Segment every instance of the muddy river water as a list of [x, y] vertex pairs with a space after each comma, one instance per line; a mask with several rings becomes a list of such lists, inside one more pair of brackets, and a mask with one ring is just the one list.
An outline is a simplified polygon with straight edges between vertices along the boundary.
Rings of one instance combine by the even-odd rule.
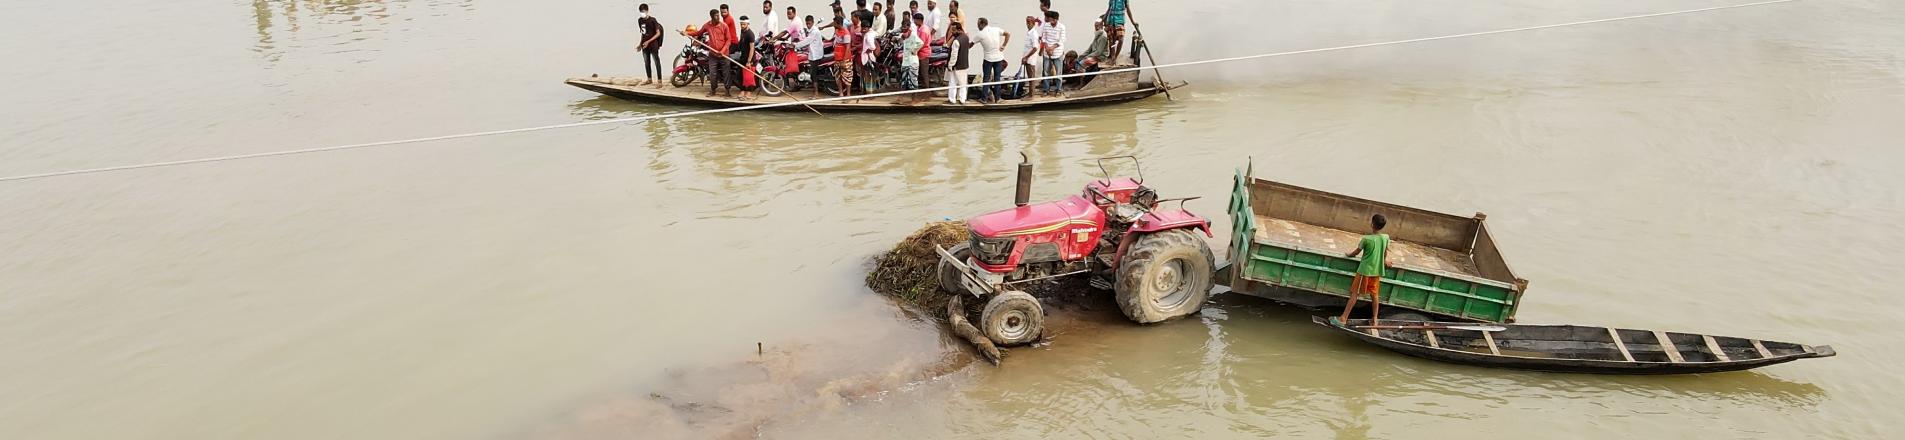
[[[1064, 112], [931, 116], [753, 113], [551, 131], [335, 153], [0, 183], [0, 439], [926, 438], [1453, 438], [1593, 437], [1885, 438], [1900, 430], [1903, 303], [1890, 280], [1904, 261], [1905, 7], [1895, 1], [1804, 1], [1746, 9], [1172, 70], [1166, 78], [1193, 82], [1170, 99]], [[1395, 356], [1308, 324], [1309, 313], [1231, 294], [1193, 318], [1140, 328], [1101, 308], [1078, 313], [1049, 346], [1013, 350], [1003, 368], [967, 364], [958, 344], [861, 286], [868, 259], [923, 223], [1007, 206], [1017, 151], [1037, 162], [1036, 199], [1070, 194], [1096, 173], [1091, 157], [1139, 155], [1149, 184], [1168, 196], [1202, 196], [1190, 209], [1220, 218], [1232, 171], [1251, 160], [1262, 177], [1459, 214], [1483, 211], [1516, 270], [1532, 281], [1521, 321], [1655, 328], [1832, 344], [1841, 355], [1741, 373], [1678, 377], [1546, 375], [1460, 367]], [[606, 99], [559, 83], [570, 75], [637, 73], [633, 1], [208, 1], [186, 2], [1, 2], [0, 176], [652, 114], [682, 109]], [[1133, 1], [1162, 62], [1360, 43], [1723, 5], [1716, 1]], [[1033, 1], [972, 0], [968, 14], [1018, 26]], [[678, 28], [713, 4], [652, 0], [665, 26]], [[1094, 1], [1057, 0], [1081, 48]]]

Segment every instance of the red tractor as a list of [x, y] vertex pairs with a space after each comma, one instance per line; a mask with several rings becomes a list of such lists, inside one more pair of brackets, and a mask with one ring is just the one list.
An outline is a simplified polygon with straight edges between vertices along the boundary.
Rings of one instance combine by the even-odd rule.
[[[1197, 198], [1161, 199], [1144, 182], [1136, 157], [1124, 156], [1098, 159], [1105, 178], [1087, 183], [1080, 194], [1039, 204], [1028, 204], [1032, 166], [1027, 159], [1019, 165], [1014, 207], [969, 218], [970, 242], [940, 250], [939, 283], [944, 290], [957, 295], [970, 295], [987, 300], [977, 323], [983, 334], [1001, 347], [1036, 342], [1041, 337], [1044, 313], [1038, 301], [1019, 287], [1032, 282], [1072, 276], [1089, 276], [1092, 287], [1114, 290], [1118, 306], [1131, 321], [1148, 324], [1183, 316], [1199, 311], [1213, 286], [1214, 257], [1203, 236], [1210, 237], [1209, 221], [1183, 209], [1183, 202]], [[1105, 167], [1107, 160], [1130, 158], [1138, 177], [1112, 177]], [[1161, 208], [1162, 203], [1179, 202], [1177, 209]]]

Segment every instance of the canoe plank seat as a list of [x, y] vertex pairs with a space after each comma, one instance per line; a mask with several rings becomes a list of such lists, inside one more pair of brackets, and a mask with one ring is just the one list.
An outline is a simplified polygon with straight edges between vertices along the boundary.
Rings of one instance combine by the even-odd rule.
[[1660, 331], [1652, 331], [1653, 335], [1657, 338], [1658, 343], [1662, 350], [1669, 358], [1672, 363], [1682, 363], [1686, 362], [1684, 358], [1677, 348], [1664, 332]]
[[1764, 345], [1761, 340], [1755, 339], [1750, 341], [1762, 359], [1773, 357], [1770, 352]]
[[1482, 333], [1492, 355], [1500, 356], [1500, 352], [1492, 335], [1493, 332], [1480, 332]]
[[1428, 342], [1432, 348], [1440, 348], [1439, 342], [1437, 337], [1433, 330], [1429, 329], [1424, 329], [1425, 335]]
[[1614, 344], [1625, 361], [1632, 362], [1635, 360], [1625, 345], [1617, 331], [1610, 327], [1606, 329]]
[[1731, 360], [1720, 347], [1715, 339], [1709, 335], [1702, 335], [1703, 340], [1708, 350], [1719, 362], [1728, 362]]

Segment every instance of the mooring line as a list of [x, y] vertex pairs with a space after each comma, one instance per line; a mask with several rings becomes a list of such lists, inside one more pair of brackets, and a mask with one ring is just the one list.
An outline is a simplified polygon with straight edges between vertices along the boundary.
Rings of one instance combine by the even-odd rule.
[[961, 87], [1000, 85], [1158, 69], [1182, 67], [1383, 46], [1415, 43], [1640, 19], [1794, 2], [1800, 0], [1771, 0], [1759, 2], [1534, 26], [1399, 40], [1240, 56], [1147, 66], [1139, 66], [1034, 78], [1007, 80], [840, 97], [666, 113], [633, 117], [416, 138], [290, 150], [125, 165], [0, 177], [0, 182], [20, 181], [56, 177], [240, 160], [327, 152], [396, 145], [490, 136], [608, 124], [618, 124], [792, 106], [933, 92]]

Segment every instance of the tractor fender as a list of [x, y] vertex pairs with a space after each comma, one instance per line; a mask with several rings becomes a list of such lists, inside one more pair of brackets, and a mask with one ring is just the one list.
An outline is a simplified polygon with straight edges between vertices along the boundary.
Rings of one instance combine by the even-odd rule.
[[1215, 238], [1209, 227], [1210, 221], [1184, 210], [1155, 210], [1141, 217], [1132, 226], [1129, 231], [1136, 233], [1148, 233], [1181, 228], [1194, 227], [1202, 231], [1209, 237]]

